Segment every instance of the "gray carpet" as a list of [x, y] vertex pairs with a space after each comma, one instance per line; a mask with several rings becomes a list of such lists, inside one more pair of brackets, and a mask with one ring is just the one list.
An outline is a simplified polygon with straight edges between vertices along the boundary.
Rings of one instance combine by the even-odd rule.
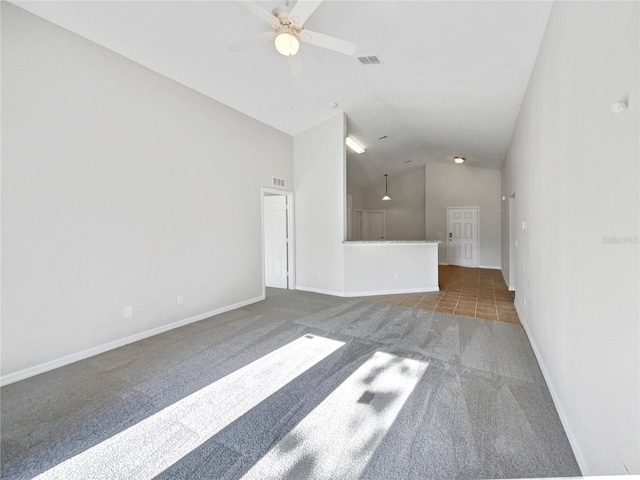
[[313, 478], [414, 479], [569, 477], [581, 475], [527, 338], [521, 326], [413, 309], [359, 299], [345, 299], [297, 291], [269, 290], [265, 301], [177, 329], [5, 387], [1, 389], [2, 479], [52, 478], [301, 479]]

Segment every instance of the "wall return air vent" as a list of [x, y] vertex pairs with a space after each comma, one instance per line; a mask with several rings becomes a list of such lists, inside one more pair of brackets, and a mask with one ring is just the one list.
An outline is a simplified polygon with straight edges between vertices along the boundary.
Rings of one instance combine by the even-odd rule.
[[272, 176], [272, 186], [283, 188], [285, 187], [285, 179], [277, 177]]
[[361, 57], [358, 57], [358, 60], [364, 65], [377, 65], [382, 63], [378, 57], [376, 56], [365, 56]]

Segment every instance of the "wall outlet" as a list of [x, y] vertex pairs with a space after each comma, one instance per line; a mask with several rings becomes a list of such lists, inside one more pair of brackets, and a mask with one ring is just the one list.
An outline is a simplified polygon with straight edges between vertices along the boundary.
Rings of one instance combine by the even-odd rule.
[[184, 297], [181, 295], [180, 294], [177, 298], [177, 303], [178, 305], [182, 305], [184, 302]]
[[318, 278], [322, 278], [322, 272], [317, 272], [317, 276]]
[[124, 308], [124, 317], [125, 319], [133, 317], [133, 306], [129, 306]]
[[399, 279], [399, 274], [397, 273], [395, 273], [395, 278], [396, 280]]

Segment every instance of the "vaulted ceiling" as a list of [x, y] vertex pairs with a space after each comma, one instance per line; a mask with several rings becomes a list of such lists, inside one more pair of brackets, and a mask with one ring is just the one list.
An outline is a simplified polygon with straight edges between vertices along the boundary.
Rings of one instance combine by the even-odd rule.
[[[350, 56], [302, 43], [299, 54], [304, 72], [297, 71], [291, 59], [278, 54], [271, 43], [265, 42], [235, 53], [226, 48], [228, 44], [268, 30], [270, 26], [236, 1], [102, 1], [46, 2], [16, 1], [12, 3], [99, 44], [292, 136], [309, 128], [341, 110], [347, 113], [349, 133], [367, 149], [363, 155], [348, 154], [349, 181], [361, 186], [380, 181], [384, 173], [395, 174], [423, 167], [426, 162], [451, 162], [454, 155], [464, 155], [469, 166], [492, 168], [501, 167], [551, 8], [551, 2], [499, 1], [324, 1], [305, 24], [307, 28], [357, 43], [357, 55]], [[379, 56], [381, 65], [362, 65], [357, 56]], [[270, 11], [286, 2], [267, 1], [259, 3]]]

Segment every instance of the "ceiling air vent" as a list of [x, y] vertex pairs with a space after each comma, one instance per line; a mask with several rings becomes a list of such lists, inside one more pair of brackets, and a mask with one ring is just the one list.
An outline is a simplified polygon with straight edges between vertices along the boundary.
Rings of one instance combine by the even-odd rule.
[[281, 187], [285, 187], [285, 179], [277, 177], [272, 176], [272, 186]]
[[380, 64], [382, 63], [378, 57], [376, 56], [364, 56], [362, 57], [358, 57], [358, 60], [364, 65], [375, 65]]

